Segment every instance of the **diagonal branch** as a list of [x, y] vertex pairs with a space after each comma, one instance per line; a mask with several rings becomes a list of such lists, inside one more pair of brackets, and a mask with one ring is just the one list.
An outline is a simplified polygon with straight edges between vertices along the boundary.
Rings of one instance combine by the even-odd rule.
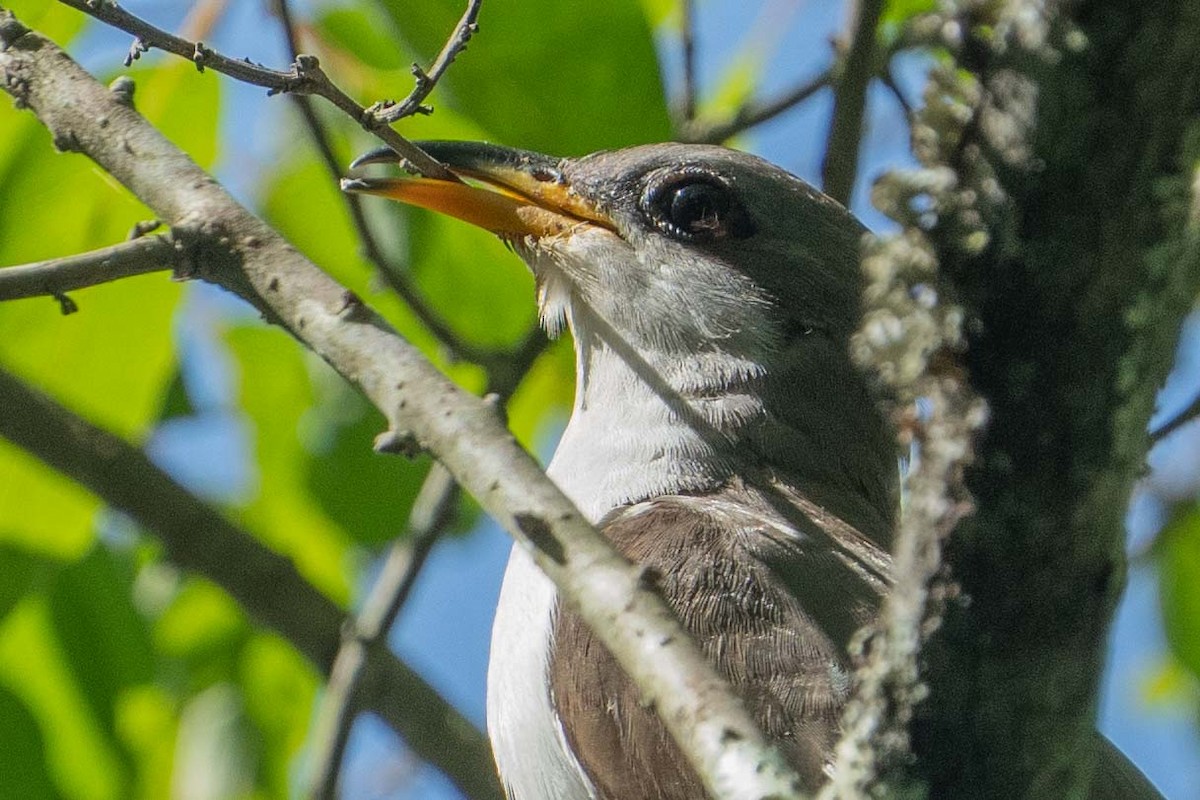
[[47, 295], [62, 298], [66, 292], [155, 271], [172, 270], [178, 273], [185, 262], [183, 253], [168, 234], [143, 237], [83, 254], [18, 266], [0, 268], [0, 301]]
[[369, 132], [375, 135], [405, 159], [409, 167], [427, 177], [456, 181], [457, 177], [415, 145], [401, 136], [372, 110], [364, 108], [333, 83], [324, 72], [315, 56], [298, 55], [289, 71], [278, 71], [244, 60], [230, 58], [197, 42], [191, 42], [156, 27], [123, 9], [112, 0], [58, 0], [63, 3], [136, 37], [125, 62], [127, 66], [150, 48], [157, 48], [194, 62], [199, 70], [210, 68], [241, 81], [266, 88], [269, 94], [288, 93], [320, 96], [344, 112]]
[[681, 30], [680, 34], [683, 60], [682, 113], [683, 123], [686, 127], [696, 120], [697, 86], [695, 40], [696, 29], [695, 20], [695, 0], [682, 0], [680, 5], [681, 21]]
[[[303, 578], [289, 559], [267, 548], [199, 500], [153, 464], [138, 448], [88, 423], [0, 369], [0, 434], [98, 495], [110, 505], [126, 513], [163, 542], [168, 559], [186, 569], [201, 573], [224, 588], [256, 620], [279, 633], [326, 675], [330, 673], [345, 614]], [[371, 647], [364, 655], [371, 672], [389, 685], [390, 692], [364, 695], [369, 707], [381, 715], [421, 757], [439, 766], [464, 793], [479, 800], [501, 798], [491, 767], [490, 747], [474, 727], [384, 646]]]
[[737, 109], [733, 116], [726, 120], [717, 121], [693, 120], [684, 124], [679, 132], [680, 142], [719, 144], [747, 130], [776, 117], [805, 101], [830, 84], [831, 73], [826, 71], [771, 100], [746, 103]]
[[545, 475], [535, 460], [515, 442], [495, 408], [455, 386], [363, 303], [304, 258], [267, 225], [237, 204], [218, 184], [128, 106], [123, 105], [52, 43], [20, 25], [9, 12], [0, 11], [0, 85], [39, 117], [57, 141], [69, 142], [125, 185], [168, 224], [194, 224], [207, 235], [197, 247], [199, 276], [238, 294], [321, 356], [383, 412], [394, 432], [430, 450], [493, 517], [515, 537], [581, 615], [655, 707], [713, 797], [723, 798], [797, 797], [798, 778], [762, 734], [736, 694], [715, 671], [660, 597], [647, 587], [643, 571], [622, 558]]
[[386, 648], [387, 634], [404, 605], [432, 547], [449, 522], [459, 493], [458, 486], [442, 465], [435, 463], [427, 476], [411, 513], [406, 533], [392, 545], [384, 565], [359, 614], [351, 618], [343, 629], [342, 642], [330, 672], [330, 679], [314, 723], [312, 765], [309, 795], [317, 800], [335, 800], [340, 769], [352, 724], [363, 698], [359, 690], [373, 649]]
[[825, 192], [847, 206], [856, 178], [868, 82], [875, 72], [877, 44], [877, 29], [884, 5], [884, 0], [856, 0], [854, 11], [852, 38], [840, 67], [834, 87], [834, 107], [822, 169], [822, 187]]

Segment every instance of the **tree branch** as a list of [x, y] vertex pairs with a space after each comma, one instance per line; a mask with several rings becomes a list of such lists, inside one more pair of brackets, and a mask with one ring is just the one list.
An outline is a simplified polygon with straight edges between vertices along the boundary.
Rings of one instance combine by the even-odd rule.
[[730, 119], [719, 121], [694, 120], [683, 125], [678, 133], [681, 142], [720, 144], [734, 136], [780, 115], [808, 99], [822, 89], [828, 86], [831, 80], [831, 73], [827, 71], [798, 85], [793, 89], [771, 100], [743, 104]]
[[[1088, 0], [1069, 4], [948, 6], [936, 23], [954, 60], [935, 68], [912, 134], [920, 171], [890, 176], [875, 187], [876, 204], [906, 227], [887, 258], [869, 262], [867, 273], [901, 288], [867, 298], [890, 313], [873, 329], [881, 351], [897, 345], [889, 364], [936, 361], [943, 325], [895, 310], [922, 298], [933, 309], [951, 297], [961, 304], [967, 351], [944, 353], [949, 379], [966, 381], [989, 404], [989, 428], [965, 477], [976, 511], [957, 526], [945, 548], [945, 562], [962, 600], [930, 605], [921, 629], [932, 634], [921, 652], [928, 695], [909, 728], [916, 758], [905, 772], [934, 797], [1153, 797], [1155, 792], [1130, 769], [1120, 769], [1094, 732], [1096, 700], [1108, 625], [1126, 573], [1123, 518], [1132, 486], [1142, 473], [1155, 394], [1168, 372], [1180, 326], [1200, 287], [1200, 224], [1185, 213], [1197, 203], [1193, 184], [1200, 129], [1200, 7], [1190, 0], [1156, 0], [1128, 7]], [[896, 711], [895, 694], [886, 691], [872, 712], [882, 718]], [[899, 346], [888, 331], [903, 331], [914, 347]]]
[[184, 255], [170, 236], [155, 235], [143, 237], [83, 254], [38, 262], [26, 265], [0, 268], [0, 301], [47, 295], [62, 298], [66, 292], [151, 272], [173, 270], [178, 274], [185, 263]]
[[392, 546], [383, 567], [360, 612], [343, 628], [342, 642], [330, 673], [330, 680], [318, 711], [312, 734], [313, 747], [310, 795], [317, 800], [335, 800], [340, 767], [355, 715], [361, 705], [360, 684], [367, 667], [369, 654], [373, 648], [386, 647], [387, 634], [408, 598], [415, 580], [431, 549], [450, 520], [458, 494], [458, 486], [443, 466], [434, 463], [413, 506], [406, 531]]
[[1186, 408], [1150, 433], [1150, 443], [1156, 444], [1197, 418], [1200, 414], [1200, 395], [1197, 395]]
[[654, 706], [715, 798], [797, 797], [798, 778], [757, 728], [738, 697], [714, 670], [660, 597], [646, 587], [642, 571], [621, 557], [544, 474], [534, 459], [517, 445], [494, 409], [452, 384], [362, 302], [305, 259], [262, 222], [240, 207], [223, 189], [130, 108], [121, 104], [50, 42], [19, 25], [10, 13], [0, 11], [0, 63], [4, 88], [37, 114], [55, 138], [90, 156], [171, 225], [193, 224], [209, 235], [198, 249], [199, 276], [237, 293], [320, 355], [382, 410], [396, 436], [407, 436], [433, 453], [496, 520], [518, 539], [610, 650]]
[[229, 58], [197, 42], [190, 42], [156, 27], [123, 9], [112, 0], [58, 0], [65, 4], [136, 37], [125, 61], [126, 66], [152, 48], [157, 48], [194, 62], [200, 71], [210, 68], [246, 83], [267, 88], [269, 94], [287, 93], [313, 95], [322, 97], [347, 114], [367, 131], [377, 136], [404, 159], [412, 170], [428, 177], [456, 181], [458, 177], [395, 131], [371, 109], [365, 109], [334, 84], [321, 68], [317, 58], [310, 55], [297, 56], [289, 71], [278, 71], [244, 60]]
[[694, 122], [696, 115], [697, 93], [695, 39], [695, 13], [694, 0], [681, 0], [680, 6], [681, 20], [681, 41], [683, 68], [682, 102], [681, 106], [683, 126], [687, 126]]
[[[323, 673], [329, 675], [345, 614], [335, 604], [305, 581], [289, 559], [268, 549], [191, 494], [153, 464], [138, 448], [86, 422], [0, 369], [0, 435], [97, 494], [111, 506], [127, 514], [163, 542], [168, 560], [203, 575], [221, 586], [257, 621], [281, 634]], [[390, 685], [390, 692], [365, 695], [370, 708], [382, 716], [419, 756], [437, 765], [464, 793], [477, 800], [503, 797], [492, 769], [489, 745], [474, 727], [384, 646], [375, 646], [365, 654], [371, 670]]]
[[855, 0], [852, 37], [847, 51], [841, 63], [834, 86], [834, 106], [822, 169], [823, 191], [844, 205], [848, 205], [856, 178], [867, 87], [876, 67], [877, 29], [884, 5], [884, 0]]
[[466, 9], [428, 72], [415, 63], [410, 67], [416, 83], [410, 94], [397, 104], [387, 101], [373, 105], [373, 111], [380, 121], [388, 123], [419, 113], [427, 114], [433, 111], [422, 103], [433, 90], [442, 76], [457, 56], [462, 52], [478, 29], [477, 18], [483, 0], [468, 0]]
[[[343, 192], [353, 225], [363, 247], [363, 254], [375, 269], [378, 275], [405, 303], [421, 323], [454, 358], [478, 364], [484, 364], [508, 356], [506, 352], [476, 347], [465, 341], [425, 299], [403, 270], [386, 256], [364, 212], [361, 195]], [[335, 181], [344, 176], [344, 162], [337, 158], [329, 137], [309, 97], [294, 93], [292, 97], [327, 169]], [[298, 41], [289, 3], [285, 0], [274, 0], [273, 5], [280, 18], [290, 53], [293, 59], [299, 58]]]

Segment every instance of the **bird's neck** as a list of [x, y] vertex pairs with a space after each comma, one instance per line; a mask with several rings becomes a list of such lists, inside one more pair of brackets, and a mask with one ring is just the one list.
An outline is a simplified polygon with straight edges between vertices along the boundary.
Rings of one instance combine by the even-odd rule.
[[778, 352], [758, 358], [732, 348], [697, 351], [637, 346], [594, 315], [577, 308], [571, 316], [577, 359], [577, 384], [574, 410], [548, 472], [593, 522], [614, 508], [661, 495], [713, 492], [733, 480], [777, 480], [805, 493], [811, 499], [878, 540], [888, 537], [895, 463], [889, 438], [861, 379], [840, 348], [818, 334], [792, 342]]

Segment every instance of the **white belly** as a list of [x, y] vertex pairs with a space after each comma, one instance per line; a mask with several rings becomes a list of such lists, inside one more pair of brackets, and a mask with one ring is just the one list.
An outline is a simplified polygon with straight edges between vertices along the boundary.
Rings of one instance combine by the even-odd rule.
[[594, 796], [573, 756], [567, 751], [563, 732], [549, 696], [547, 672], [555, 588], [520, 547], [512, 548], [494, 621], [487, 685], [487, 723], [495, 757], [506, 792], [512, 800], [593, 800]]

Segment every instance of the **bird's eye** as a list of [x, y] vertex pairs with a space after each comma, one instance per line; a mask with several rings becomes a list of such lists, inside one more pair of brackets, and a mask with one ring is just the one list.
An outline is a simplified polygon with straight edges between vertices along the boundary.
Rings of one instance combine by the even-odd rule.
[[642, 200], [643, 211], [652, 224], [674, 238], [686, 240], [714, 240], [726, 237], [743, 238], [753, 232], [748, 216], [728, 186], [709, 175], [691, 175], [647, 187]]

